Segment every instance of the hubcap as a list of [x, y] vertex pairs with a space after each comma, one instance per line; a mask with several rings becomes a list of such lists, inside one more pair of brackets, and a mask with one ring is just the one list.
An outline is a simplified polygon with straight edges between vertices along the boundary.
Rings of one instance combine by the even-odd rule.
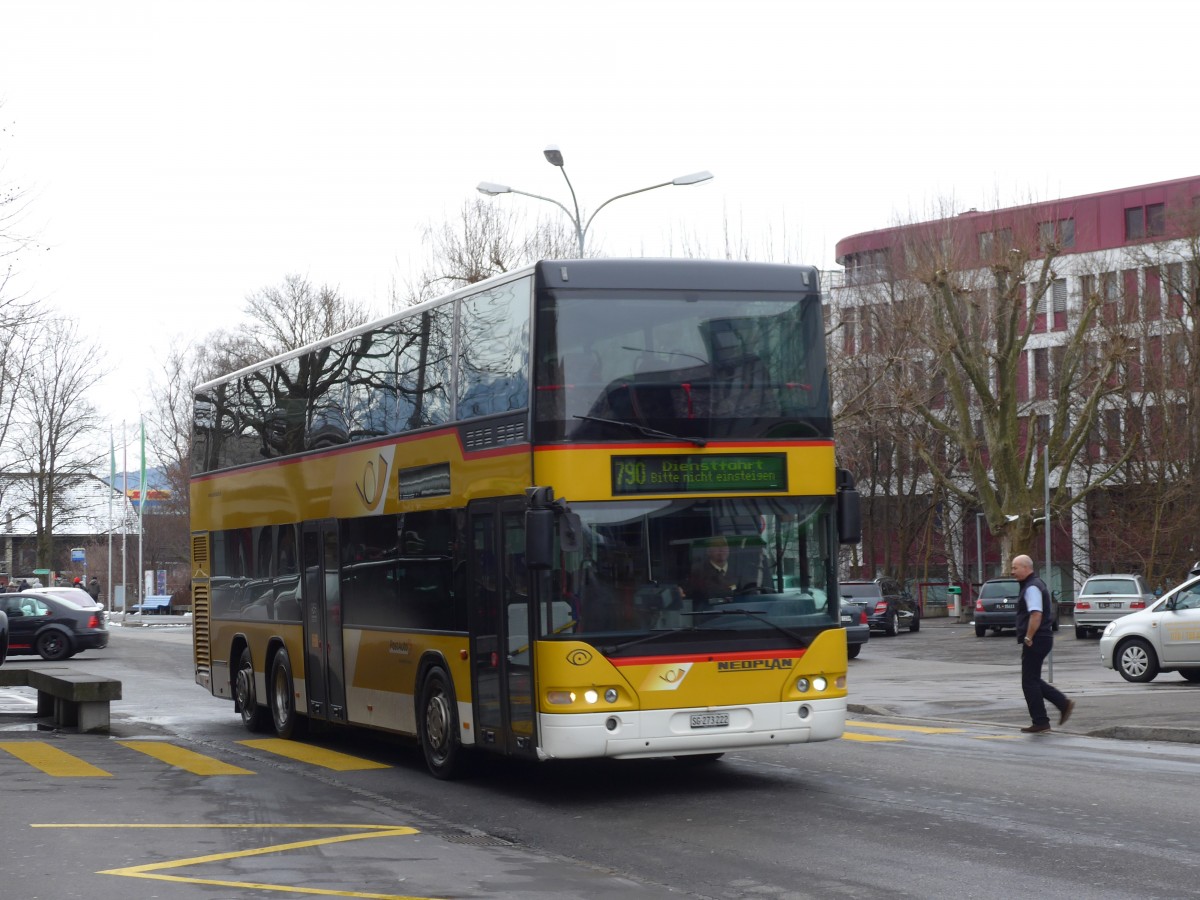
[[1139, 647], [1132, 647], [1125, 650], [1123, 654], [1123, 665], [1127, 673], [1134, 676], [1139, 676], [1145, 673], [1147, 666], [1147, 660], [1145, 652]]
[[425, 723], [426, 736], [431, 753], [435, 760], [439, 762], [445, 758], [448, 742], [449, 720], [449, 713], [444, 693], [435, 693], [428, 699]]

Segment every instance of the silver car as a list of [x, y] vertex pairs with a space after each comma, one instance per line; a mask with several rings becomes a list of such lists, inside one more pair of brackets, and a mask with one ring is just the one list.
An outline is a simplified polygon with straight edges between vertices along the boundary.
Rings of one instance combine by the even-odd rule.
[[1106, 574], [1092, 576], [1087, 579], [1076, 598], [1073, 612], [1076, 638], [1084, 638], [1093, 632], [1100, 632], [1111, 622], [1130, 613], [1146, 609], [1156, 601], [1156, 596], [1142, 576], [1133, 574]]
[[1176, 671], [1189, 682], [1200, 682], [1200, 578], [1193, 577], [1169, 592], [1149, 608], [1120, 618], [1106, 627], [1100, 641], [1101, 660], [1105, 667], [1116, 669], [1126, 680], [1134, 682], [1150, 682], [1162, 671]]

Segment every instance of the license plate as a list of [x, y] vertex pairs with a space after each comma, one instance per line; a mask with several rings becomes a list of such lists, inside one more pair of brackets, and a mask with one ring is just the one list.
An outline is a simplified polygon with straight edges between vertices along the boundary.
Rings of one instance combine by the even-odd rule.
[[1015, 608], [1015, 604], [1005, 603], [999, 603], [1001, 604], [996, 604], [995, 608], [1001, 610], [1009, 610]]
[[707, 713], [705, 714], [692, 714], [690, 718], [691, 729], [705, 728], [723, 727], [729, 725], [729, 713]]
[[1099, 602], [1097, 607], [1104, 609], [1117, 609], [1122, 608], [1123, 604], [1120, 602]]
[[851, 616], [847, 615], [841, 615], [841, 622], [844, 624], [851, 624], [852, 620]]

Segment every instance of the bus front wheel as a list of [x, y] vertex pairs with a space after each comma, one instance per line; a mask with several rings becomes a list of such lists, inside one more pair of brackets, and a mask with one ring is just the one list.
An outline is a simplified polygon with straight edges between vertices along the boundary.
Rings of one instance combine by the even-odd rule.
[[435, 666], [427, 672], [422, 685], [420, 706], [419, 733], [421, 747], [428, 769], [436, 778], [449, 780], [461, 776], [465, 770], [465, 750], [461, 744], [452, 683], [447, 673], [439, 666]]
[[285, 649], [279, 649], [272, 662], [268, 690], [271, 717], [277, 736], [283, 739], [291, 739], [300, 736], [303, 732], [303, 721], [296, 708], [293, 678], [289, 655]]

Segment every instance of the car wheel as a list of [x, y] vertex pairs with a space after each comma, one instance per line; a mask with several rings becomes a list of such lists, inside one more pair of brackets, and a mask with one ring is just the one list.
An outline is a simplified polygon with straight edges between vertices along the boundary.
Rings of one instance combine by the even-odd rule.
[[45, 661], [60, 661], [68, 658], [71, 654], [70, 642], [64, 633], [53, 629], [40, 634], [36, 641], [35, 648], [37, 652]]
[[245, 728], [252, 733], [264, 732], [272, 725], [270, 712], [263, 706], [258, 703], [255, 685], [255, 680], [251, 654], [248, 648], [244, 648], [239, 659], [234, 688], [235, 707], [240, 713]]
[[862, 644], [852, 644], [847, 646], [847, 655], [849, 659], [857, 658], [861, 650]]
[[1088, 629], [1084, 627], [1076, 626], [1075, 629], [1075, 637], [1078, 639], [1083, 639], [1087, 638], [1088, 634]]
[[291, 739], [301, 736], [304, 731], [305, 719], [298, 712], [295, 705], [295, 695], [289, 655], [285, 649], [280, 649], [276, 654], [271, 666], [271, 674], [268, 684], [268, 696], [271, 720], [277, 735], [283, 739]]
[[893, 636], [899, 635], [899, 624], [898, 615], [894, 610], [888, 618], [885, 630], [886, 634]]
[[1184, 669], [1179, 669], [1179, 674], [1186, 680], [1193, 683], [1200, 683], [1200, 668], [1186, 668]]
[[429, 770], [436, 778], [447, 780], [459, 777], [465, 772], [465, 756], [467, 752], [461, 745], [455, 700], [451, 681], [444, 669], [435, 665], [426, 675], [422, 686], [419, 723], [420, 743]]
[[975, 636], [981, 638], [985, 636], [987, 632], [986, 626], [975, 625]]
[[1119, 646], [1116, 653], [1117, 670], [1127, 681], [1142, 683], [1153, 681], [1159, 671], [1159, 665], [1154, 650], [1148, 642], [1139, 638], [1134, 638]]
[[920, 617], [918, 612], [914, 612], [909, 628], [910, 633], [913, 632], [918, 632], [920, 629]]

